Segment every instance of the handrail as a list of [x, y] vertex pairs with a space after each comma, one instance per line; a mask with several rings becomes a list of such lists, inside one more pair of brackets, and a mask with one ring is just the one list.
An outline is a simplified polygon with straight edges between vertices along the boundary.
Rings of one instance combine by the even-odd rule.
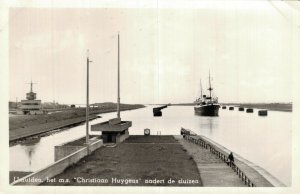
[[[228, 161], [228, 157], [224, 154], [216, 149], [215, 148], [214, 146], [208, 143], [202, 139], [198, 138], [198, 139], [193, 135], [194, 136], [193, 138], [190, 134], [184, 133], [183, 135], [184, 139], [185, 139], [202, 147], [210, 150], [210, 152], [216, 155], [224, 162], [231, 167], [242, 180], [248, 187], [255, 187], [255, 185], [238, 166], [233, 162], [226, 162]], [[180, 132], [187, 131], [188, 130], [186, 130], [182, 128]]]

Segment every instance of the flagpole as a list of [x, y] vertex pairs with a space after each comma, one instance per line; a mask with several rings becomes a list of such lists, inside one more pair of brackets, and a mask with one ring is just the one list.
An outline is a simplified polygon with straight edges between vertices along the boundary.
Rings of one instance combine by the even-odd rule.
[[117, 118], [121, 119], [120, 118], [120, 45], [119, 36], [119, 32], [118, 35], [118, 90], [117, 105]]

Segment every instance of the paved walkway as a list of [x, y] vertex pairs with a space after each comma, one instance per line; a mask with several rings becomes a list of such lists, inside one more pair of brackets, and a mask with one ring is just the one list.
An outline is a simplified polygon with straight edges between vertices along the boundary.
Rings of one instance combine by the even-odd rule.
[[[272, 186], [279, 187], [284, 187], [285, 185], [283, 184], [278, 180], [262, 168], [258, 166], [243, 158], [235, 153], [234, 155], [235, 159], [234, 163], [239, 167], [255, 185], [257, 187], [274, 187]], [[216, 149], [220, 151], [221, 150], [226, 151], [228, 154], [231, 151], [221, 145], [203, 136], [201, 138], [213, 145], [214, 145]]]
[[230, 167], [216, 156], [209, 151], [209, 149], [205, 149], [182, 138], [182, 136], [174, 136], [179, 142], [187, 151], [194, 159], [196, 163], [202, 180], [203, 186], [209, 187], [211, 186], [216, 187], [220, 186], [221, 187], [247, 187], [242, 181]]

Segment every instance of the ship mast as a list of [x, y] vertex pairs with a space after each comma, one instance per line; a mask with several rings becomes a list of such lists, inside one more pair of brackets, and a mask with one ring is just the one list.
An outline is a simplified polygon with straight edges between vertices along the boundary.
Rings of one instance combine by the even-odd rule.
[[201, 95], [200, 98], [204, 97], [203, 96], [202, 89], [202, 83], [200, 78], [200, 91]]
[[209, 88], [208, 89], [210, 93], [210, 101], [212, 101], [211, 91], [214, 89], [211, 87], [211, 81], [210, 74], [210, 70], [209, 72]]

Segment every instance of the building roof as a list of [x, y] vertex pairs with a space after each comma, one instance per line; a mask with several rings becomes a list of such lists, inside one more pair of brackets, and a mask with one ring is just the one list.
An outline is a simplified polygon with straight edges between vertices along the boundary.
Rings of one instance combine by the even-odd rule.
[[132, 126], [132, 122], [130, 121], [121, 121], [120, 123], [116, 124], [109, 124], [109, 121], [107, 121], [105, 122], [100, 123], [93, 125], [91, 125], [91, 131], [95, 131], [112, 132], [121, 132], [127, 129]]

